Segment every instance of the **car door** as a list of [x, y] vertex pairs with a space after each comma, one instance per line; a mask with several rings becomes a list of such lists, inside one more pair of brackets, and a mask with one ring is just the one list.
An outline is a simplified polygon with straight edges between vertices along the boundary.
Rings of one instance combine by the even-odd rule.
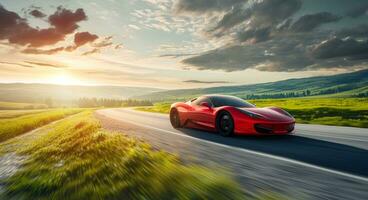
[[[193, 112], [191, 116], [193, 122], [199, 125], [208, 127], [213, 128], [214, 128], [214, 117], [214, 110], [212, 106], [212, 103], [208, 97], [201, 97], [196, 100], [197, 101], [192, 102], [193, 104], [193, 108], [194, 108]], [[208, 103], [211, 107], [203, 106], [200, 104], [204, 102]]]

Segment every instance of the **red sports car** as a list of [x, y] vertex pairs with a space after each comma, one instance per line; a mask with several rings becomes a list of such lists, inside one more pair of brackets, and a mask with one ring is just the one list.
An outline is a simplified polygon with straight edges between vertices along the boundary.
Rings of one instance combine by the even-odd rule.
[[170, 116], [171, 123], [174, 128], [187, 127], [219, 132], [223, 136], [230, 136], [234, 134], [249, 135], [273, 135], [290, 134], [294, 130], [295, 120], [289, 113], [279, 108], [275, 107], [256, 108], [256, 106], [241, 99], [236, 97], [223, 95], [205, 95], [194, 99], [193, 99], [185, 103], [181, 102], [175, 103], [171, 105]]

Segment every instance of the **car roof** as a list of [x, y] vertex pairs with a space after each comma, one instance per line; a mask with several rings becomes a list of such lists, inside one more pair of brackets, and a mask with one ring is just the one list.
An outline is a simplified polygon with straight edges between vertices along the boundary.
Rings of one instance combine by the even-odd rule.
[[236, 97], [234, 96], [228, 95], [214, 94], [207, 94], [209, 95], [204, 95], [201, 97], [206, 97], [210, 98], [215, 97]]

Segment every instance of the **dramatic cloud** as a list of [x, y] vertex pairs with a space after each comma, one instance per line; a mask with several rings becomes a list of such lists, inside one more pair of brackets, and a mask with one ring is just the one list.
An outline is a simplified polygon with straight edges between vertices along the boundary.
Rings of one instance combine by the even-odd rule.
[[334, 58], [339, 57], [343, 57], [349, 59], [355, 60], [356, 59], [368, 59], [368, 42], [367, 40], [363, 41], [358, 41], [354, 39], [349, 38], [344, 40], [337, 38], [333, 38], [331, 39], [323, 42], [319, 44], [314, 48], [312, 52], [315, 57], [321, 59]]
[[[259, 1], [245, 1], [238, 6], [226, 7], [220, 9], [224, 14], [213, 24], [209, 23], [205, 29], [210, 40], [225, 41], [224, 46], [181, 60], [188, 67], [192, 67], [202, 70], [214, 70], [233, 71], [249, 69], [256, 69], [262, 71], [298, 71], [315, 70], [331, 68], [336, 68], [353, 69], [355, 66], [364, 65], [368, 62], [367, 44], [368, 38], [368, 25], [364, 24], [347, 28], [341, 28], [342, 26], [332, 26], [327, 29], [320, 29], [318, 28], [327, 23], [339, 23], [342, 17], [330, 12], [320, 12], [314, 13], [301, 8], [304, 1], [296, 0], [263, 0]], [[358, 13], [355, 17], [361, 16], [366, 13], [366, 9], [363, 5], [364, 8], [360, 8]], [[302, 16], [298, 18], [295, 16]]]
[[368, 25], [364, 24], [363, 24], [350, 28], [346, 28], [339, 31], [338, 31], [337, 35], [340, 37], [362, 37], [367, 38], [368, 36]]
[[70, 10], [66, 9], [62, 7], [58, 7], [56, 12], [52, 15], [49, 16], [48, 20], [51, 25], [53, 25], [58, 32], [66, 34], [74, 32], [79, 26], [76, 24], [81, 21], [87, 20], [87, 17], [83, 9], [80, 8], [73, 12]]
[[363, 4], [365, 5], [360, 5], [356, 7], [355, 8], [350, 10], [347, 12], [347, 16], [354, 18], [356, 18], [360, 17], [364, 15], [368, 15], [368, 3]]
[[6, 10], [4, 7], [0, 6], [0, 40], [7, 40], [11, 44], [16, 44], [24, 46], [35, 47], [40, 47], [55, 44], [60, 41], [63, 41], [66, 35], [75, 31], [78, 27], [77, 23], [81, 21], [87, 19], [83, 9], [78, 9], [74, 12], [60, 7], [57, 10], [53, 15], [49, 16], [48, 20], [52, 27], [43, 29], [34, 28], [29, 25], [26, 20], [20, 17], [17, 13]]
[[218, 22], [214, 27], [209, 29], [208, 32], [213, 35], [219, 37], [223, 36], [235, 27], [241, 25], [245, 27], [249, 32], [245, 34], [258, 31], [255, 29], [264, 30], [269, 29], [269, 27], [274, 27], [285, 20], [292, 15], [301, 8], [301, 0], [264, 0], [262, 1], [256, 1], [251, 4], [247, 6], [243, 6], [233, 7], [233, 9], [225, 14]]
[[187, 83], [194, 83], [207, 84], [222, 83], [231, 83], [227, 81], [207, 81], [193, 80], [186, 80], [182, 82]]
[[92, 34], [88, 32], [78, 32], [80, 33], [76, 33], [74, 37], [74, 42], [77, 47], [78, 45], [78, 47], [83, 45], [87, 43], [95, 41], [97, 38], [98, 40], [98, 36], [94, 34]]
[[97, 35], [89, 33], [90, 32], [79, 32], [74, 35], [74, 44], [73, 46], [69, 46], [64, 49], [67, 51], [72, 51], [88, 43], [95, 41], [98, 37]]
[[238, 32], [237, 37], [237, 39], [241, 42], [248, 41], [252, 41], [250, 42], [255, 43], [265, 41], [269, 39], [270, 37], [271, 29], [270, 27], [267, 27], [263, 28], [250, 29], [240, 32]]
[[47, 15], [42, 12], [36, 9], [32, 10], [28, 13], [34, 17], [38, 18], [42, 18], [47, 17], [45, 16]]
[[175, 3], [174, 8], [174, 10], [178, 13], [197, 13], [201, 14], [206, 12], [221, 11], [230, 9], [235, 6], [244, 3], [248, 1], [246, 0], [179, 0]]
[[327, 12], [319, 12], [321, 13], [311, 14], [305, 15], [299, 18], [291, 27], [292, 31], [299, 32], [306, 32], [314, 30], [314, 29], [323, 24], [337, 21], [341, 19], [341, 17], [337, 16]]
[[225, 47], [210, 51], [200, 55], [185, 59], [181, 62], [185, 64], [193, 66], [198, 69], [203, 70], [212, 70], [235, 71], [253, 68], [263, 71], [298, 71], [307, 70], [311, 67], [316, 64], [316, 59], [309, 55], [309, 49], [313, 44], [321, 42], [319, 34], [310, 34], [306, 35], [289, 35], [286, 37], [279, 36], [268, 41], [251, 45], [237, 45]]

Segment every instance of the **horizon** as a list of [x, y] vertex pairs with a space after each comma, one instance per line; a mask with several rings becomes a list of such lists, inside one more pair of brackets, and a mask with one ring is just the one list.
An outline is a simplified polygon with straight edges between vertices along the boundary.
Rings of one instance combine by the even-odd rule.
[[63, 84], [51, 83], [31, 82], [0, 82], [0, 84], [18, 84], [39, 85], [44, 85], [65, 86], [76, 86], [97, 87], [116, 87], [143, 88], [158, 89], [163, 91], [167, 90], [190, 89], [209, 88], [216, 87], [224, 87], [241, 86], [258, 84], [262, 84], [273, 83], [281, 81], [286, 81], [296, 79], [314, 78], [319, 77], [327, 77], [331, 76], [347, 74], [364, 71], [368, 70], [368, 68], [366, 69], [362, 69], [354, 71], [348, 72], [343, 72], [331, 75], [319, 75], [306, 77], [298, 78], [289, 78], [275, 81], [263, 82], [259, 83], [239, 84], [231, 84], [223, 85], [211, 86], [205, 87], [207, 86], [199, 87], [182, 88], [174, 89], [164, 88], [141, 86], [120, 85], [102, 85], [104, 84], [97, 85], [89, 84], [91, 85], [85, 84], [86, 85], [80, 84], [81, 85], [75, 84]]
[[262, 1], [246, 0], [206, 2], [202, 4], [192, 0], [146, 0], [120, 1], [110, 0], [105, 2], [93, 1], [86, 3], [79, 1], [68, 2], [48, 1], [27, 1], [17, 2], [5, 0], [0, 3], [0, 14], [4, 21], [0, 26], [0, 75], [3, 83], [32, 83], [65, 85], [147, 87], [162, 89], [183, 89], [265, 83], [296, 78], [302, 78], [347, 73], [367, 68], [367, 47], [368, 14], [363, 8], [368, 8], [368, 4], [361, 0], [350, 2], [289, 0], [285, 1]]

